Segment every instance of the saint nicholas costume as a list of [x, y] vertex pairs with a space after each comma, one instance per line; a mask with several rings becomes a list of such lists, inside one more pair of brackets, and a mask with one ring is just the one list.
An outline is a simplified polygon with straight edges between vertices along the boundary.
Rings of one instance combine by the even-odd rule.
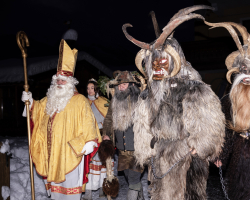
[[[32, 136], [30, 148], [30, 151], [34, 165], [38, 174], [44, 177], [47, 191], [51, 199], [64, 200], [80, 200], [82, 192], [84, 191], [84, 183], [88, 182], [86, 175], [88, 172], [89, 161], [91, 156], [97, 151], [96, 147], [92, 153], [85, 155], [84, 146], [86, 148], [87, 144], [99, 146], [97, 144], [101, 142], [101, 138], [95, 118], [88, 101], [84, 96], [75, 91], [75, 92], [62, 111], [56, 112], [51, 116], [46, 113], [46, 105], [49, 97], [46, 97], [39, 101], [33, 101], [33, 102], [30, 112], [32, 123]], [[77, 56], [77, 50], [75, 49], [71, 50], [70, 48], [64, 40], [62, 39], [59, 50], [59, 58], [57, 70], [57, 76], [73, 77]]]

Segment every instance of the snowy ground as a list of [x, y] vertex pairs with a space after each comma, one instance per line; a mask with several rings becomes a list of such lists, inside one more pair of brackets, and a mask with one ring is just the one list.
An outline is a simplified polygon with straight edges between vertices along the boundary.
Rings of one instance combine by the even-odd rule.
[[[9, 138], [10, 150], [13, 158], [10, 161], [10, 200], [30, 200], [31, 198], [29, 170], [29, 163], [28, 144], [27, 139], [22, 137], [23, 138]], [[224, 200], [224, 197], [219, 179], [218, 172], [213, 169], [213, 173], [210, 174], [208, 181], [207, 193], [208, 195], [208, 200]], [[43, 181], [39, 175], [38, 176], [34, 168], [35, 190], [36, 196], [35, 200], [49, 200], [46, 193], [45, 188]], [[122, 173], [118, 173], [118, 177], [120, 185], [119, 195], [113, 199], [118, 200], [126, 200], [126, 194], [128, 189], [128, 185]], [[147, 193], [148, 184], [147, 177], [147, 170], [142, 177], [142, 182], [144, 193], [145, 200], [149, 200]], [[93, 199], [95, 200], [99, 199], [104, 200], [107, 198], [99, 198], [99, 190], [93, 192]], [[0, 141], [5, 141], [5, 138], [0, 138]], [[117, 171], [114, 172], [117, 174]]]

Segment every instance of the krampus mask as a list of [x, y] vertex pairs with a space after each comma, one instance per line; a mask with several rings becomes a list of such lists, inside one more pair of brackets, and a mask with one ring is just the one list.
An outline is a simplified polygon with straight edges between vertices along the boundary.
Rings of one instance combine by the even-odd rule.
[[[223, 27], [227, 29], [235, 42], [238, 49], [237, 51], [231, 53], [226, 59], [225, 63], [229, 71], [227, 73], [226, 77], [229, 83], [231, 83], [231, 77], [233, 73], [236, 73], [232, 87], [230, 93], [230, 98], [232, 105], [232, 116], [233, 122], [230, 126], [230, 128], [237, 132], [244, 132], [249, 130], [250, 122], [249, 112], [250, 110], [250, 50], [250, 37], [248, 32], [246, 28], [240, 24], [232, 22], [214, 23], [204, 22], [213, 28], [218, 27]], [[241, 43], [235, 29], [237, 29], [241, 35], [243, 40], [243, 46]]]
[[[144, 76], [148, 78], [150, 84], [154, 80], [161, 80], [164, 78], [169, 78], [174, 77], [178, 74], [181, 78], [201, 79], [197, 72], [193, 73], [192, 67], [186, 62], [184, 55], [180, 46], [177, 41], [173, 38], [173, 34], [171, 35], [175, 28], [184, 22], [191, 19], [195, 18], [204, 19], [201, 15], [192, 13], [193, 11], [201, 9], [214, 9], [208, 6], [201, 5], [187, 8], [181, 10], [171, 18], [170, 22], [163, 28], [163, 32], [160, 34], [157, 26], [155, 22], [154, 24], [157, 38], [152, 44], [148, 44], [135, 39], [127, 33], [127, 27], [133, 27], [129, 24], [124, 24], [122, 28], [124, 33], [128, 40], [129, 40], [142, 49], [138, 52], [135, 61], [137, 67]], [[150, 63], [150, 66], [146, 65], [146, 74], [142, 66], [143, 59], [147, 64]], [[153, 18], [153, 23], [155, 19]], [[186, 66], [186, 69], [183, 68]]]

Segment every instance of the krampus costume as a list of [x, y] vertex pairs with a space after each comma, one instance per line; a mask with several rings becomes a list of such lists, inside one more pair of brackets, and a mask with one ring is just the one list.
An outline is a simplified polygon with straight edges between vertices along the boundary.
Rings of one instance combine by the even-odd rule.
[[[133, 129], [132, 114], [135, 108], [140, 93], [140, 89], [136, 86], [141, 84], [135, 79], [131, 73], [127, 71], [122, 71], [124, 72], [119, 72], [114, 81], [110, 81], [109, 88], [115, 88], [115, 92], [111, 102], [109, 108], [108, 112], [104, 121], [103, 130], [103, 135], [108, 135], [112, 137], [114, 143], [119, 150], [118, 163], [118, 171], [124, 171], [124, 172], [129, 184], [129, 190], [127, 195], [127, 199], [130, 200], [144, 199], [140, 180], [143, 169], [141, 167], [137, 167], [135, 163], [134, 152], [134, 134]], [[118, 90], [118, 85], [123, 83], [130, 83], [127, 89], [123, 91]]]
[[[154, 172], [154, 178], [151, 183], [150, 187], [151, 199], [158, 200], [179, 200], [184, 199], [191, 200], [206, 199], [206, 186], [207, 182], [209, 161], [213, 161], [219, 155], [224, 140], [225, 126], [225, 120], [221, 108], [220, 101], [208, 85], [203, 82], [198, 72], [187, 62], [180, 46], [171, 34], [175, 28], [183, 22], [195, 18], [205, 19], [201, 16], [190, 12], [200, 9], [213, 9], [208, 6], [193, 6], [179, 11], [170, 21], [164, 29], [162, 34], [151, 44], [144, 43], [137, 40], [128, 34], [126, 28], [132, 26], [128, 24], [123, 25], [123, 31], [126, 37], [133, 43], [142, 48], [137, 55], [135, 61], [138, 68], [148, 79], [148, 88], [141, 93], [134, 114], [134, 134], [135, 150], [134, 154], [139, 165], [142, 166], [149, 163], [152, 158], [152, 168]], [[195, 149], [197, 154], [191, 155], [190, 149]], [[179, 161], [165, 177], [165, 173]], [[142, 67], [144, 61], [146, 73]]]
[[[230, 54], [226, 59], [226, 65], [228, 69], [227, 80], [231, 83], [230, 77], [233, 73], [237, 73], [234, 79], [230, 94], [224, 97], [222, 101], [223, 108], [229, 125], [226, 130], [226, 139], [222, 154], [220, 156], [224, 167], [228, 167], [227, 175], [229, 179], [228, 197], [232, 200], [250, 200], [250, 175], [249, 171], [250, 163], [250, 140], [249, 142], [250, 116], [249, 114], [250, 110], [250, 51], [249, 45], [250, 39], [249, 34], [244, 26], [233, 22], [215, 23], [204, 22], [213, 27], [223, 27], [227, 29], [236, 43], [238, 50]], [[244, 45], [242, 46], [234, 27], [238, 30], [242, 36]]]

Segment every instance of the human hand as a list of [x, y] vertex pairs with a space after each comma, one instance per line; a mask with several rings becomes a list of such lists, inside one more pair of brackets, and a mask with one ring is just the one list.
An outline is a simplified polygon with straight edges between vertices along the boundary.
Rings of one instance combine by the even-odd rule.
[[97, 143], [93, 141], [89, 141], [91, 142], [87, 142], [83, 148], [81, 152], [81, 153], [85, 153], [83, 154], [87, 155], [93, 152], [95, 147], [98, 147]]
[[32, 94], [33, 93], [29, 92], [23, 91], [22, 95], [21, 100], [24, 102], [28, 100], [31, 102], [32, 99], [33, 101]]
[[101, 138], [104, 140], [110, 140], [110, 137], [107, 135], [105, 135]]
[[222, 164], [221, 160], [218, 160], [213, 163], [218, 167], [218, 168], [222, 166]]
[[197, 153], [195, 149], [190, 148], [191, 154], [193, 155]]

